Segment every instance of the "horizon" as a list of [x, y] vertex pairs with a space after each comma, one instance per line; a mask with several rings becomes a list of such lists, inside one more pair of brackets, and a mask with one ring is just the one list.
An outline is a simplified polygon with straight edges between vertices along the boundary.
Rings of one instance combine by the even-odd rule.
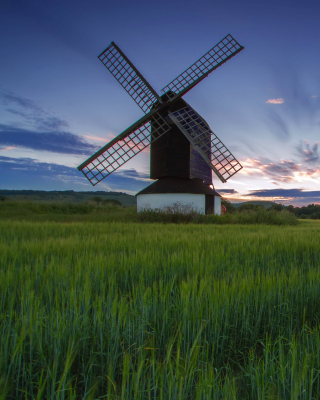
[[[43, 192], [47, 193], [64, 192], [83, 193], [103, 195], [104, 194], [120, 194], [134, 197], [135, 195], [124, 192], [118, 191], [106, 191], [98, 190], [94, 191], [86, 190], [82, 191], [70, 190], [45, 190], [23, 189], [24, 190], [17, 189], [0, 189], [0, 196], [6, 195], [1, 192]], [[254, 200], [242, 199], [233, 198], [229, 198], [222, 196], [224, 200], [230, 201], [231, 204], [235, 204], [255, 202], [267, 203], [271, 202], [276, 204], [280, 204], [284, 206], [292, 206], [292, 205], [296, 208], [298, 208], [310, 205], [320, 205], [319, 203], [311, 203], [300, 206], [295, 206], [292, 204], [285, 204], [272, 200], [258, 199]]]

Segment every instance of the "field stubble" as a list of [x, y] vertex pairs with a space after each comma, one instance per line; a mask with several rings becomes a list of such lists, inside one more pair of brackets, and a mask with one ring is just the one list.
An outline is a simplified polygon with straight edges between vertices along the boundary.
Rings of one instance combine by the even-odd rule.
[[305, 221], [298, 226], [161, 224], [115, 223], [80, 223], [13, 221], [3, 219], [0, 223], [0, 318], [1, 340], [0, 388], [5, 399], [198, 399], [318, 399], [320, 395], [320, 301], [320, 238], [318, 221]]

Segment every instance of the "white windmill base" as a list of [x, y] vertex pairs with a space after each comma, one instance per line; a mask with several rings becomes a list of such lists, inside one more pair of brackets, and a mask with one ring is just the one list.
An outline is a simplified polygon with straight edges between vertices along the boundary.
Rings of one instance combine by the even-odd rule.
[[149, 210], [166, 212], [171, 213], [185, 213], [195, 212], [201, 214], [206, 214], [213, 213], [217, 215], [221, 215], [221, 197], [217, 192], [206, 185], [199, 179], [162, 178], [157, 181], [137, 194], [137, 211], [140, 212]]
[[[205, 208], [206, 200], [206, 195], [202, 194], [191, 194], [187, 193], [183, 194], [177, 193], [172, 193], [168, 194], [143, 194], [137, 196], [137, 211], [140, 212], [149, 210], [158, 211], [168, 212], [173, 213], [187, 213], [194, 212], [205, 215], [206, 211], [206, 206]], [[214, 214], [219, 215], [221, 214], [221, 196], [214, 196]]]

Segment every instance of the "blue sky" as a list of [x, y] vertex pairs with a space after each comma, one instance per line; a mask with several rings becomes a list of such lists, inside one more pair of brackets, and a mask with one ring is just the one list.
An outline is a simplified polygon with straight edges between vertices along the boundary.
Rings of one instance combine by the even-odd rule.
[[86, 158], [141, 117], [142, 111], [100, 62], [97, 57], [112, 41], [116, 42], [159, 94], [161, 89], [229, 33], [246, 48], [190, 91], [184, 98], [209, 124], [211, 128], [242, 164], [244, 168], [224, 185], [214, 177], [214, 184], [218, 192], [233, 200], [264, 199], [297, 205], [320, 203], [320, 162], [319, 153], [320, 131], [320, 30], [319, 25], [320, 5], [318, 1], [235, 1], [126, 1], [40, 1], [2, 0], [0, 7], [0, 38], [2, 54], [0, 63], [0, 189], [83, 190], [112, 190], [134, 194], [149, 184], [149, 153], [145, 150], [94, 188], [76, 168]]

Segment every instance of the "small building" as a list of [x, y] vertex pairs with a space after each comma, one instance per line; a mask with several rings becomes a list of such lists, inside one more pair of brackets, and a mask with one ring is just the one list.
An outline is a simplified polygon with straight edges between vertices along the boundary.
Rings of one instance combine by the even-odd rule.
[[215, 190], [198, 178], [189, 179], [176, 177], [165, 177], [156, 181], [138, 193], [136, 194], [137, 202], [137, 211], [140, 212], [148, 210], [178, 212], [187, 213], [193, 211], [203, 214], [212, 214], [221, 215], [221, 196]]

